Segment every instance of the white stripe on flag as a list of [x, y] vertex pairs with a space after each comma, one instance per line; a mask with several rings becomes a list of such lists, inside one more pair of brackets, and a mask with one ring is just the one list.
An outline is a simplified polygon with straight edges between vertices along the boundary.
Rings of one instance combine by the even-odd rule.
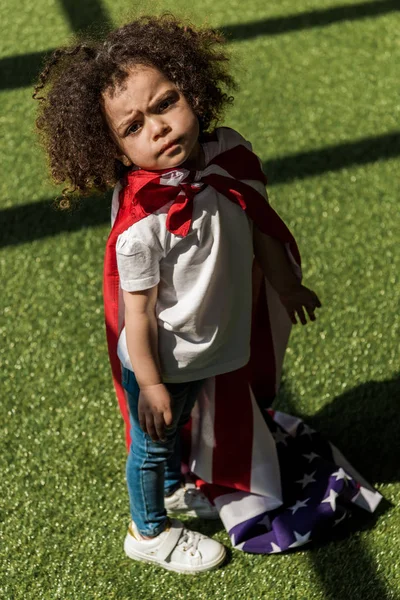
[[377, 491], [372, 491], [362, 486], [359, 492], [352, 500], [353, 503], [362, 508], [370, 512], [373, 513], [382, 499], [382, 495]]
[[282, 505], [282, 494], [280, 472], [275, 440], [266, 424], [255, 399], [253, 392], [250, 390], [253, 414], [253, 437], [252, 452], [251, 475], [251, 493], [258, 494], [264, 496], [267, 504], [266, 510], [272, 510]]
[[329, 443], [332, 451], [334, 462], [341, 467], [352, 477], [361, 484], [361, 488], [358, 494], [352, 500], [352, 502], [364, 509], [365, 509], [373, 513], [376, 508], [382, 499], [382, 495], [373, 488], [356, 470], [347, 460], [339, 450], [331, 443]]
[[296, 433], [298, 426], [304, 422], [300, 419], [284, 412], [276, 411], [274, 414], [273, 420], [285, 430], [289, 434], [294, 437]]
[[268, 510], [270, 510], [269, 503], [269, 499], [265, 497], [240, 491], [237, 491], [216, 497], [214, 500], [215, 505], [219, 511], [220, 517], [224, 525], [228, 532], [237, 525], [259, 515], [263, 515]]
[[272, 340], [274, 349], [276, 372], [276, 392], [278, 391], [282, 368], [283, 361], [291, 329], [291, 322], [287, 313], [280, 300], [279, 296], [266, 278], [265, 283], [267, 295], [267, 299]]
[[191, 451], [189, 461], [190, 470], [206, 482], [211, 483], [212, 479], [213, 451], [215, 443], [214, 432], [214, 420], [215, 412], [214, 408], [215, 404], [214, 400], [215, 396], [215, 376], [206, 380], [191, 415], [192, 419], [191, 426]]

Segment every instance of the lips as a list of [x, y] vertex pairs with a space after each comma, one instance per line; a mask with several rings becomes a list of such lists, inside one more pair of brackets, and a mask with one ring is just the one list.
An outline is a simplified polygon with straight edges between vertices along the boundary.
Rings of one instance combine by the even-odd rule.
[[174, 140], [170, 142], [168, 142], [162, 146], [160, 151], [159, 153], [160, 155], [167, 151], [170, 148], [178, 144], [179, 142], [179, 138], [178, 140]]

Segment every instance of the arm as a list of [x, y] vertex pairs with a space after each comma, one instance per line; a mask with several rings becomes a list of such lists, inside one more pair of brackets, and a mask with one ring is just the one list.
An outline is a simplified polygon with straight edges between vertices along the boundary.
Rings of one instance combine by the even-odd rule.
[[285, 249], [282, 243], [278, 240], [263, 233], [254, 226], [253, 240], [255, 257], [268, 280], [279, 295], [282, 302], [286, 309], [293, 324], [297, 324], [296, 313], [303, 325], [307, 323], [303, 308], [305, 308], [311, 321], [315, 320], [315, 308], [322, 306], [316, 294], [301, 284], [301, 282], [295, 274], [291, 265]]
[[297, 289], [301, 285], [291, 266], [284, 247], [280, 241], [263, 233], [254, 225], [253, 240], [255, 256], [265, 275], [279, 295], [283, 294], [293, 289]]
[[171, 401], [170, 396], [165, 386], [162, 382], [160, 365], [158, 353], [158, 333], [155, 307], [157, 296], [157, 286], [150, 289], [138, 292], [131, 292], [123, 291], [125, 306], [125, 323], [128, 352], [140, 390], [138, 409], [139, 422], [144, 432], [148, 434], [155, 441], [165, 439], [165, 426], [172, 425]]

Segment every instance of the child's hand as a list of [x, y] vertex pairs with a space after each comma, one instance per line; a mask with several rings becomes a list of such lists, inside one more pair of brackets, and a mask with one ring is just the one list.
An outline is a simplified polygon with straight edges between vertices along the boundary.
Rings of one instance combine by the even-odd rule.
[[307, 322], [304, 310], [305, 309], [311, 321], [315, 321], [316, 319], [314, 312], [316, 308], [320, 308], [322, 305], [317, 295], [311, 290], [300, 284], [299, 285], [279, 295], [282, 303], [283, 303], [293, 324], [297, 324], [296, 315], [304, 326]]
[[165, 441], [165, 427], [172, 425], [171, 398], [164, 384], [157, 384], [141, 387], [140, 391], [138, 407], [138, 414], [140, 425], [143, 431], [149, 435], [153, 441]]

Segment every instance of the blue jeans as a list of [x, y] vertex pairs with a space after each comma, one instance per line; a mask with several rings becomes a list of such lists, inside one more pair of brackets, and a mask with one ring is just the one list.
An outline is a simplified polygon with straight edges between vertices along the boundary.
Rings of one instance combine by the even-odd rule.
[[129, 451], [126, 468], [127, 483], [130, 501], [130, 509], [132, 518], [141, 534], [147, 536], [156, 536], [165, 528], [167, 517], [164, 504], [164, 497], [169, 495], [179, 488], [182, 482], [181, 463], [180, 429], [187, 423], [199, 392], [204, 380], [184, 383], [169, 383], [165, 384], [171, 396], [173, 421], [171, 426], [166, 429], [166, 441], [153, 442], [149, 435], [144, 433], [139, 424], [138, 413], [139, 387], [133, 372], [123, 367], [122, 376], [123, 386], [128, 393], [131, 431], [131, 445]]

